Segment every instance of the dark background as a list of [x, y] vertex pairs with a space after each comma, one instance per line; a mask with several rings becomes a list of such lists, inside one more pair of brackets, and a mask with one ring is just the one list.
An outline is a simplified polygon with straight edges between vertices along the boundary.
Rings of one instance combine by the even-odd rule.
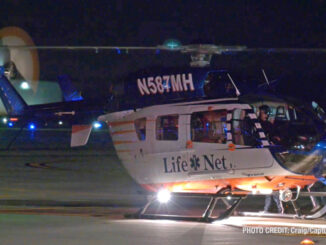
[[[326, 1], [224, 1], [220, 0], [182, 1], [105, 1], [99, 0], [89, 1], [45, 0], [41, 1], [1, 0], [1, 10], [0, 27], [19, 26], [30, 34], [37, 45], [126, 45], [141, 46], [162, 44], [166, 39], [173, 38], [177, 39], [183, 44], [198, 42], [222, 45], [243, 45], [253, 48], [271, 47], [310, 48], [326, 48]], [[41, 80], [56, 80], [59, 74], [69, 74], [78, 88], [83, 91], [85, 97], [104, 97], [108, 94], [110, 83], [116, 83], [125, 75], [138, 69], [157, 65], [165, 67], [187, 65], [190, 57], [175, 53], [136, 52], [120, 53], [104, 51], [97, 53], [89, 51], [40, 51]], [[212, 67], [230, 70], [237, 80], [251, 79], [264, 81], [260, 70], [264, 68], [270, 80], [281, 79], [280, 91], [300, 96], [306, 99], [313, 99], [326, 107], [325, 68], [326, 55], [321, 53], [300, 54], [296, 53], [278, 54], [245, 53], [239, 54], [215, 56], [212, 61]]]

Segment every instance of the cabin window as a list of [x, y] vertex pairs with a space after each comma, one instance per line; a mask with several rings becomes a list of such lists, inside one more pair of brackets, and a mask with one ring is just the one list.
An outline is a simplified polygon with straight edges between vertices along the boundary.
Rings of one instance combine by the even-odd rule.
[[234, 144], [239, 145], [253, 146], [257, 146], [261, 144], [260, 139], [258, 135], [258, 133], [253, 121], [250, 119], [245, 110], [240, 109], [236, 109], [233, 111], [232, 124], [232, 139]]
[[136, 119], [134, 122], [137, 136], [140, 141], [142, 141], [146, 140], [146, 118], [139, 118], [141, 119]]
[[159, 140], [178, 140], [178, 123], [179, 115], [167, 115], [159, 117], [158, 117], [156, 121], [156, 139]]
[[191, 135], [192, 141], [196, 142], [217, 143], [221, 143], [226, 144], [226, 135], [227, 127], [226, 120], [227, 110], [211, 110], [213, 111], [196, 112], [191, 115]]

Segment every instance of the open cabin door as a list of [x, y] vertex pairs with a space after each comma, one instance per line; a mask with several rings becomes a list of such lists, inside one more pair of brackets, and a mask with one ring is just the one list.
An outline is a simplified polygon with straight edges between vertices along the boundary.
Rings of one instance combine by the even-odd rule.
[[247, 170], [251, 169], [255, 170], [260, 169], [263, 171], [266, 168], [271, 168], [274, 161], [274, 159], [268, 147], [269, 143], [268, 139], [259, 122], [255, 113], [251, 109], [239, 108], [232, 109], [231, 130], [233, 148], [231, 149], [232, 159], [235, 169], [240, 170]]
[[192, 149], [188, 153], [189, 170], [188, 175], [196, 179], [209, 175], [213, 178], [219, 173], [224, 178], [232, 178], [236, 170], [245, 170], [272, 167], [273, 159], [268, 148], [263, 147], [268, 146], [268, 142], [257, 120], [256, 116], [252, 111], [249, 105], [239, 104], [220, 104], [218, 105], [201, 105], [191, 107], [190, 114], [188, 118], [189, 122], [188, 133], [189, 139], [192, 143]]

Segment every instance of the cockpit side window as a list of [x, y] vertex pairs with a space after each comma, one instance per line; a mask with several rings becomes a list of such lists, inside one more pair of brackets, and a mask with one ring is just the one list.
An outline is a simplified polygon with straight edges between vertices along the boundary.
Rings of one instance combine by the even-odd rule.
[[289, 120], [287, 116], [285, 107], [281, 105], [277, 107], [276, 110], [275, 117], [275, 121], [287, 121]]
[[217, 143], [226, 144], [226, 137], [227, 125], [226, 120], [227, 110], [213, 110], [209, 111], [198, 112], [192, 113], [191, 118], [191, 135], [192, 141], [197, 142], [213, 143]]
[[134, 122], [137, 136], [140, 141], [145, 141], [146, 139], [146, 118], [138, 118], [140, 119], [136, 119]]
[[156, 139], [159, 140], [171, 140], [175, 141], [178, 140], [178, 125], [179, 115], [164, 115], [166, 116], [161, 116], [157, 118], [156, 123]]
[[253, 146], [257, 146], [261, 144], [260, 141], [258, 133], [253, 121], [250, 119], [246, 111], [241, 109], [236, 109], [233, 111], [232, 124], [232, 135], [233, 143], [237, 145]]
[[225, 72], [209, 72], [205, 80], [203, 89], [206, 96], [209, 97], [221, 96], [226, 97], [236, 97], [236, 93], [235, 89], [230, 80], [230, 79]]
[[297, 119], [297, 117], [295, 109], [291, 107], [289, 107], [288, 111], [290, 120], [292, 121], [296, 121]]

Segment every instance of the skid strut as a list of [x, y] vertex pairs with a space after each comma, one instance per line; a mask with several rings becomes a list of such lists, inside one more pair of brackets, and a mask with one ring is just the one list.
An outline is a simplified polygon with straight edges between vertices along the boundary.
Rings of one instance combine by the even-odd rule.
[[291, 200], [291, 203], [295, 212], [297, 217], [300, 218], [302, 216], [300, 208], [297, 204], [296, 201], [292, 200], [294, 201]]
[[[316, 200], [316, 198], [315, 197], [311, 195], [310, 197], [312, 204], [312, 205], [314, 209], [318, 207]], [[309, 185], [307, 189], [309, 193], [311, 192], [311, 188], [315, 185], [315, 183], [311, 183], [313, 184]]]
[[[304, 219], [315, 219], [320, 218], [326, 215], [326, 205], [325, 205], [321, 208], [313, 213], [308, 215], [304, 215], [302, 214], [300, 209], [297, 204], [296, 200], [292, 200], [291, 202], [295, 211], [296, 215], [296, 217]], [[316, 197], [326, 197], [326, 193], [324, 192], [311, 192], [310, 189], [313, 185], [312, 185], [308, 187], [308, 192], [301, 192], [300, 196], [309, 196], [311, 199], [312, 205], [314, 209], [317, 206], [316, 201]]]
[[[228, 189], [223, 189], [215, 194], [209, 194], [187, 193], [172, 193], [173, 198], [181, 197], [184, 198], [209, 198], [209, 201], [205, 210], [202, 215], [198, 217], [177, 215], [163, 214], [151, 214], [147, 212], [151, 205], [158, 201], [156, 197], [151, 198], [139, 211], [134, 214], [125, 216], [129, 218], [152, 219], [162, 219], [183, 220], [188, 221], [207, 222], [211, 222], [228, 218], [239, 205], [242, 200], [247, 196], [245, 195], [236, 195], [224, 194], [230, 190]], [[218, 200], [222, 200], [226, 206], [225, 211], [217, 217], [212, 217], [212, 214], [216, 206]], [[226, 200], [227, 196], [229, 198], [233, 198], [233, 203], [229, 204]]]

